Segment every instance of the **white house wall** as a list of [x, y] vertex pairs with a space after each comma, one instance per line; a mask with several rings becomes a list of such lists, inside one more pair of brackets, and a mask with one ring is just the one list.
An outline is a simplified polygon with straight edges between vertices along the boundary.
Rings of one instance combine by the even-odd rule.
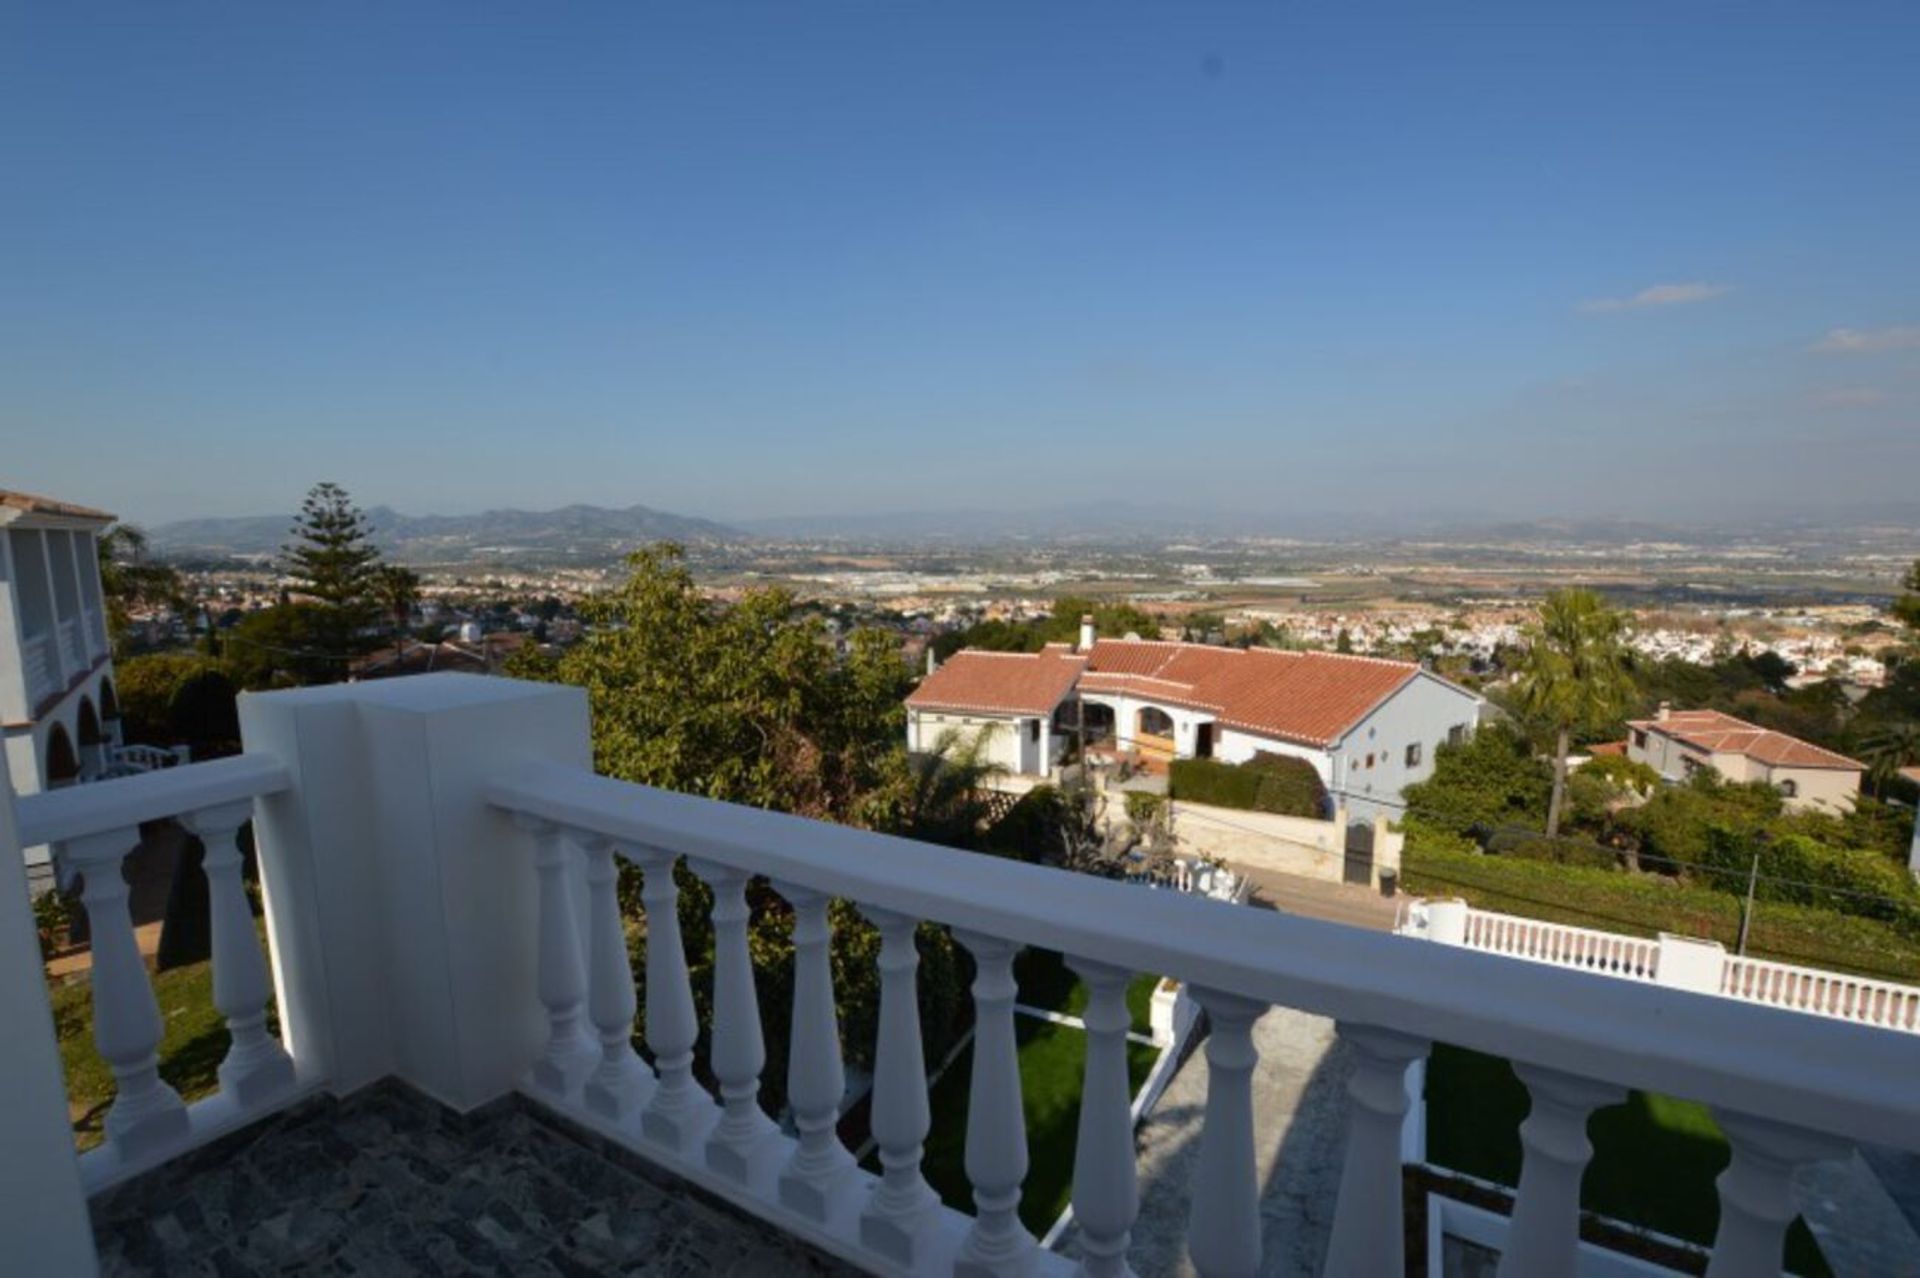
[[1224, 762], [1239, 764], [1251, 761], [1257, 753], [1267, 753], [1305, 760], [1313, 766], [1324, 787], [1331, 791], [1334, 787], [1332, 756], [1325, 750], [1292, 742], [1264, 737], [1233, 728], [1224, 728], [1217, 735], [1213, 753], [1215, 758]]
[[[1378, 706], [1338, 743], [1333, 769], [1336, 798], [1344, 798], [1354, 820], [1365, 819], [1380, 813], [1396, 817], [1404, 810], [1403, 788], [1432, 776], [1436, 752], [1456, 726], [1471, 732], [1478, 723], [1479, 700], [1423, 671]], [[1419, 744], [1419, 762], [1408, 765], [1407, 746]]]
[[[914, 710], [909, 717], [909, 749], [918, 752], [932, 752], [945, 732], [957, 731], [963, 741], [971, 741], [984, 730], [989, 733], [983, 755], [985, 761], [1015, 773], [1022, 772], [1022, 720], [1015, 717], [997, 717]], [[1046, 735], [1046, 726], [1043, 722], [1042, 736]]]

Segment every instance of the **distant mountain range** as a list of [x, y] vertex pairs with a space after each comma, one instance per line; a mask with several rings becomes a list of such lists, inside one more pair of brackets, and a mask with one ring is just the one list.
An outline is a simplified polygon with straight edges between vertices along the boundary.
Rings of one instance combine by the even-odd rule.
[[[366, 511], [376, 541], [389, 556], [404, 562], [455, 562], [475, 559], [518, 558], [602, 560], [648, 542], [666, 539], [688, 542], [737, 541], [744, 537], [739, 531], [715, 522], [636, 505], [622, 509], [576, 504], [549, 511], [493, 510], [471, 515], [406, 515], [385, 506]], [[291, 514], [194, 519], [164, 524], [148, 530], [154, 550], [175, 557], [247, 557], [276, 554], [288, 539], [294, 518]]]

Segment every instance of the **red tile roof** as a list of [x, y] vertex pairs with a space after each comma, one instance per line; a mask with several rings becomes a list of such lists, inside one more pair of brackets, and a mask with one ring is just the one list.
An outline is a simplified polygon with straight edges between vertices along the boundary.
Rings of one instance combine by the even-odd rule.
[[1076, 686], [1086, 693], [1124, 694], [1213, 713], [1218, 723], [1262, 735], [1322, 747], [1338, 740], [1384, 700], [1422, 672], [1416, 664], [1340, 654], [1228, 648], [1149, 640], [1099, 640], [1085, 657], [1054, 644], [1041, 654], [1008, 654], [963, 650], [927, 679], [907, 701], [912, 708], [1048, 715]]
[[117, 517], [110, 513], [33, 494], [12, 490], [0, 489], [0, 505], [32, 513], [39, 513], [105, 521], [112, 521]]
[[1747, 756], [1766, 765], [1863, 771], [1865, 766], [1860, 762], [1792, 736], [1762, 727], [1715, 710], [1672, 711], [1665, 719], [1628, 721], [1632, 728], [1658, 733], [1701, 751]]
[[1066, 645], [1056, 643], [1037, 654], [993, 652], [969, 649], [960, 651], [923, 680], [906, 702], [914, 709], [1000, 714], [1050, 715], [1071, 690], [1086, 662]]

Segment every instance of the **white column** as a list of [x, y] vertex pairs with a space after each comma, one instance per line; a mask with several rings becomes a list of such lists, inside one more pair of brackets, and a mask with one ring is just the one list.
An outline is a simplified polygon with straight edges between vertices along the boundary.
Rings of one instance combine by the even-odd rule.
[[294, 1066], [282, 1043], [266, 1029], [266, 1007], [271, 991], [270, 974], [242, 879], [243, 858], [238, 842], [238, 830], [252, 815], [253, 803], [249, 800], [181, 815], [181, 824], [204, 844], [203, 866], [209, 889], [214, 1004], [226, 1020], [232, 1045], [217, 1070], [222, 1090], [246, 1107], [259, 1106], [293, 1087]]
[[1523, 1162], [1511, 1224], [1498, 1271], [1510, 1277], [1551, 1272], [1573, 1273], [1577, 1266], [1581, 1179], [1593, 1152], [1585, 1130], [1594, 1109], [1622, 1102], [1626, 1092], [1620, 1087], [1545, 1068], [1516, 1062], [1513, 1070], [1528, 1089], [1532, 1108], [1520, 1128]]
[[780, 1202], [818, 1222], [827, 1218], [834, 1193], [855, 1163], [837, 1135], [837, 1124], [846, 1087], [833, 985], [827, 896], [796, 885], [776, 882], [775, 887], [794, 909], [795, 977], [787, 1090], [799, 1141], [779, 1183]]
[[1004, 939], [956, 930], [955, 937], [973, 954], [977, 968], [973, 986], [975, 1023], [964, 1165], [973, 1189], [975, 1216], [954, 1269], [958, 1278], [988, 1278], [1022, 1271], [1032, 1260], [1036, 1244], [1018, 1217], [1021, 1189], [1029, 1164], [1013, 1009], [1016, 991], [1011, 962], [1020, 947]]
[[1761, 1118], [1716, 1110], [1714, 1116], [1733, 1148], [1730, 1164], [1717, 1180], [1722, 1213], [1706, 1278], [1746, 1278], [1761, 1275], [1771, 1278], [1781, 1272], [1786, 1232], [1797, 1212], [1791, 1181], [1799, 1165], [1845, 1156], [1849, 1145], [1841, 1139]]
[[159, 1079], [157, 1051], [164, 1032], [156, 1001], [138, 948], [128, 906], [128, 890], [121, 861], [140, 841], [136, 828], [91, 835], [64, 845], [69, 863], [85, 876], [83, 900], [89, 918], [92, 958], [91, 979], [96, 1047], [116, 1079], [117, 1094], [104, 1120], [107, 1137], [114, 1146], [130, 1157], [186, 1141], [189, 1122], [184, 1104], [173, 1087]]
[[637, 1007], [634, 982], [617, 893], [618, 868], [613, 840], [587, 832], [575, 832], [572, 837], [587, 858], [586, 877], [589, 897], [588, 1010], [599, 1040], [599, 1060], [585, 1087], [585, 1102], [590, 1110], [617, 1121], [637, 1112], [650, 1075], [632, 1046], [633, 1024]]
[[1126, 1036], [1132, 1024], [1124, 996], [1132, 974], [1121, 968], [1071, 956], [1066, 961], [1088, 986], [1090, 996], [1082, 1018], [1086, 1028], [1087, 1048], [1074, 1167], [1072, 1207], [1082, 1233], [1080, 1272], [1091, 1278], [1132, 1278], [1126, 1255], [1138, 1206], [1138, 1197]]
[[1409, 1066], [1425, 1057], [1429, 1044], [1423, 1039], [1377, 1027], [1345, 1023], [1338, 1025], [1339, 1038], [1353, 1052], [1354, 1068], [1347, 1089], [1351, 1104], [1346, 1151], [1325, 1270], [1329, 1274], [1400, 1274], [1404, 1271], [1401, 1152], [1404, 1122], [1409, 1103], [1406, 1079]]
[[714, 890], [712, 917], [715, 933], [713, 1013], [710, 1065], [721, 1090], [722, 1113], [706, 1144], [707, 1165], [734, 1180], [745, 1182], [750, 1176], [757, 1146], [778, 1130], [759, 1105], [760, 1077], [766, 1058], [749, 942], [749, 908], [745, 896], [747, 872], [703, 860], [691, 860], [690, 867]]
[[642, 1133], [685, 1154], [712, 1119], [712, 1102], [693, 1080], [692, 1067], [698, 1028], [678, 916], [678, 889], [673, 877], [677, 856], [657, 849], [637, 847], [632, 850], [644, 873], [642, 894], [647, 916], [646, 993], [646, 1042], [654, 1054], [659, 1083], [642, 1115]]
[[1209, 1017], [1211, 1028], [1207, 1046], [1208, 1094], [1198, 1163], [1191, 1189], [1188, 1247], [1194, 1267], [1205, 1278], [1254, 1275], [1260, 1267], [1262, 1250], [1250, 1080], [1258, 1056], [1249, 1036], [1253, 1021], [1267, 1009], [1262, 1003], [1194, 985], [1191, 992]]
[[515, 816], [515, 823], [535, 836], [539, 918], [537, 985], [539, 999], [545, 1010], [548, 1028], [544, 1050], [531, 1069], [533, 1084], [555, 1096], [566, 1096], [583, 1072], [582, 1046], [585, 981], [576, 926], [577, 915], [566, 887], [571, 847], [560, 827], [538, 818]]
[[861, 1218], [861, 1242], [901, 1267], [912, 1269], [916, 1263], [916, 1235], [939, 1202], [920, 1171], [923, 1143], [931, 1123], [917, 1000], [916, 976], [918, 957], [915, 942], [916, 921], [909, 916], [862, 906], [862, 912], [881, 931], [882, 947], [878, 962], [881, 988], [875, 1075], [871, 1095], [871, 1130], [879, 1148], [883, 1173]]
[[58, 689], [64, 691], [78, 671], [72, 668], [64, 644], [61, 630], [62, 620], [53, 564], [50, 534], [43, 529], [38, 535], [47, 576], [49, 628], [47, 635], [51, 657], [50, 662], [55, 672]]

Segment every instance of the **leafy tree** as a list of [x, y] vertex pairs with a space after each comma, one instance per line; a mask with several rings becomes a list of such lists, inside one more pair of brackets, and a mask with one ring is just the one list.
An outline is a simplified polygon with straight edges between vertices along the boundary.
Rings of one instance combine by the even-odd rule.
[[1436, 752], [1434, 773], [1429, 779], [1404, 788], [1408, 820], [1428, 829], [1463, 837], [1477, 827], [1492, 828], [1516, 824], [1535, 825], [1545, 817], [1552, 792], [1552, 774], [1522, 736], [1504, 723], [1486, 723], [1462, 743], [1441, 745]]
[[1920, 635], [1920, 559], [1916, 559], [1902, 579], [1902, 592], [1895, 600], [1892, 606], [1893, 614], [1909, 629]]
[[1618, 719], [1632, 697], [1633, 686], [1625, 655], [1626, 616], [1608, 606], [1597, 593], [1580, 587], [1555, 591], [1542, 602], [1536, 622], [1527, 630], [1529, 648], [1516, 684], [1523, 710], [1552, 734], [1554, 754], [1553, 785], [1545, 832], [1551, 837], [1558, 834], [1565, 798], [1567, 759], [1573, 735], [1607, 729]]
[[1334, 651], [1339, 654], [1352, 654], [1355, 650], [1350, 630], [1345, 627], [1341, 627], [1336, 636]]
[[1861, 738], [1860, 749], [1863, 761], [1868, 764], [1868, 774], [1873, 783], [1876, 795], [1883, 797], [1887, 788], [1902, 767], [1920, 760], [1920, 724], [1913, 721], [1889, 722], [1873, 729]]
[[380, 554], [372, 543], [370, 526], [343, 487], [324, 481], [310, 489], [297, 522], [289, 532], [293, 540], [281, 548], [294, 593], [355, 616], [368, 612]]
[[277, 605], [249, 614], [227, 631], [223, 641], [224, 661], [232, 677], [248, 690], [330, 683], [345, 679], [358, 646], [357, 619], [339, 609], [313, 602], [303, 601]]
[[412, 613], [420, 598], [420, 579], [417, 573], [403, 566], [383, 564], [375, 568], [371, 577], [371, 598], [391, 624], [397, 657], [403, 657]]
[[131, 609], [162, 607], [184, 612], [188, 607], [187, 592], [179, 572], [169, 564], [150, 558], [146, 534], [133, 524], [117, 523], [98, 536], [97, 549], [101, 587], [106, 606], [109, 634], [116, 651], [124, 651], [130, 627]]

